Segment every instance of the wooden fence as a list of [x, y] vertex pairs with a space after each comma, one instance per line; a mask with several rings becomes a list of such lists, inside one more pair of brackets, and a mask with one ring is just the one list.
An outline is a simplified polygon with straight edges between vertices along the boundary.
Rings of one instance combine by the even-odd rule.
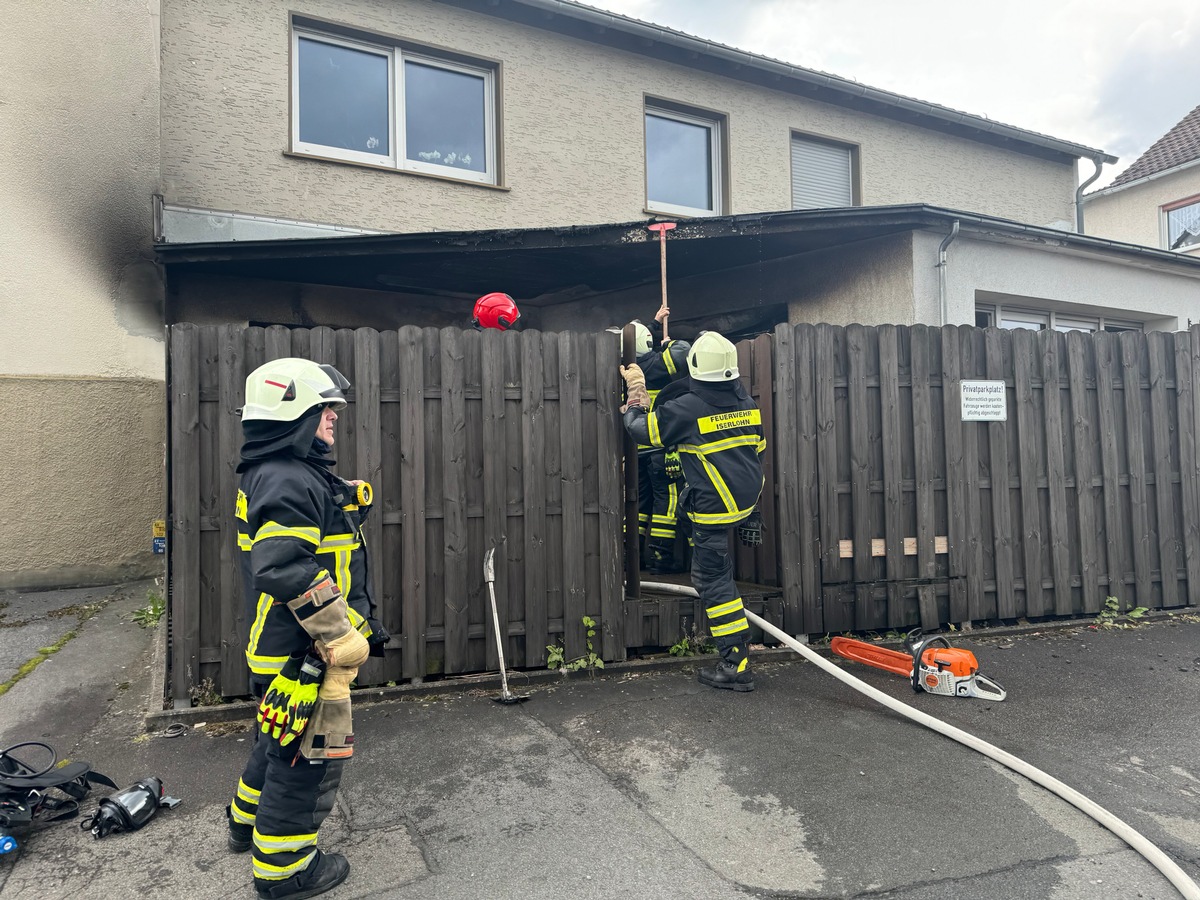
[[[1122, 334], [932, 327], [800, 325], [775, 330], [775, 462], [778, 487], [779, 572], [787, 631], [821, 633], [1054, 616], [1097, 614], [1113, 596], [1121, 607], [1175, 608], [1200, 599], [1200, 465], [1195, 434], [1200, 408], [1195, 389], [1200, 373], [1200, 326], [1181, 333]], [[1003, 381], [1007, 421], [963, 421], [959, 386], [963, 380]]]
[[[1123, 607], [1181, 607], [1200, 598], [1200, 462], [1197, 445], [1200, 326], [1183, 333], [1068, 334], [959, 327], [798, 325], [738, 345], [743, 379], [763, 410], [768, 439], [763, 501], [767, 543], [735, 552], [740, 581], [779, 586], [771, 603], [757, 603], [792, 634], [810, 634], [1099, 613], [1110, 595]], [[509, 666], [544, 667], [547, 644], [563, 643], [570, 658], [586, 653], [583, 615], [598, 621], [595, 651], [608, 661], [624, 659], [628, 648], [674, 643], [687, 620], [704, 619], [688, 600], [626, 600], [622, 578], [623, 488], [617, 339], [611, 335], [483, 332], [410, 327], [392, 331], [173, 325], [170, 337], [170, 690], [178, 700], [207, 678], [227, 697], [247, 693], [244, 649], [248, 624], [242, 602], [232, 511], [244, 376], [268, 358], [301, 356], [336, 365], [355, 385], [337, 428], [338, 472], [373, 482], [377, 501], [366, 526], [374, 593], [392, 637], [385, 660], [369, 662], [360, 679], [368, 685], [498, 668], [481, 563], [488, 547], [497, 546], [495, 588]], [[1007, 421], [962, 421], [959, 386], [963, 380], [1003, 381]]]

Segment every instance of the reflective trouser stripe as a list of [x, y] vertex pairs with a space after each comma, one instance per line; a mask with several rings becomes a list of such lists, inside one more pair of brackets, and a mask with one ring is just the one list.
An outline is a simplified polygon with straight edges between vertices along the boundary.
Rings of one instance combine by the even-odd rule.
[[710, 632], [723, 658], [737, 657], [737, 663], [745, 658], [745, 645], [749, 636], [748, 624], [744, 614], [744, 606], [733, 577], [733, 568], [729, 545], [729, 532], [727, 528], [709, 528], [697, 524], [692, 527], [693, 550], [692, 577], [693, 583], [707, 614]]
[[[320, 826], [333, 807], [344, 764], [341, 760], [313, 764], [296, 754], [295, 747], [281, 748], [278, 743], [256, 734], [255, 743], [238, 786], [232, 813], [235, 823], [254, 825], [252, 864], [254, 878], [261, 883], [275, 883], [303, 871], [314, 859]], [[255, 696], [261, 696], [269, 684], [270, 678], [252, 676], [251, 686]], [[239, 813], [248, 814], [253, 805], [254, 809], [252, 821], [245, 821]]]
[[239, 779], [237, 792], [230, 806], [232, 820], [238, 824], [249, 825], [254, 825], [256, 817], [259, 797], [261, 792], [248, 786], [243, 779]]

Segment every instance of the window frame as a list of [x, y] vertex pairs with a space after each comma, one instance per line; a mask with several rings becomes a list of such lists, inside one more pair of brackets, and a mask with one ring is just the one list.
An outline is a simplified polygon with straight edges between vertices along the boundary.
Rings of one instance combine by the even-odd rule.
[[797, 141], [832, 147], [846, 152], [850, 193], [850, 207], [862, 206], [860, 178], [860, 145], [824, 136], [792, 129], [789, 132], [788, 149], [789, 171], [789, 208], [794, 211], [811, 209], [832, 208], [830, 207], [800, 207], [796, 206], [795, 185], [795, 145]]
[[[289, 127], [289, 152], [293, 155], [365, 165], [379, 169], [464, 181], [496, 187], [501, 185], [499, 166], [499, 63], [470, 59], [429, 47], [411, 45], [382, 36], [360, 37], [349, 29], [293, 20], [291, 30], [289, 72], [290, 118]], [[389, 155], [374, 154], [300, 140], [300, 100], [299, 51], [302, 38], [386, 57], [388, 64], [388, 83]], [[406, 158], [407, 146], [404, 88], [404, 63], [411, 62], [483, 79], [485, 164], [483, 172]]]
[[1200, 241], [1177, 248], [1172, 248], [1170, 240], [1170, 213], [1193, 206], [1200, 206], [1200, 193], [1192, 196], [1164, 204], [1160, 208], [1160, 222], [1162, 247], [1170, 252], [1185, 254], [1192, 254], [1200, 252]]
[[[1052, 309], [1042, 309], [1021, 304], [987, 303], [977, 303], [975, 308], [977, 324], [981, 315], [988, 316], [990, 325], [976, 327], [998, 327], [1008, 330], [1016, 330], [1025, 326], [1011, 326], [1003, 324], [1005, 311], [1015, 314], [1044, 319], [1045, 323], [1039, 330], [1051, 330], [1063, 333], [1070, 331], [1080, 331], [1091, 334], [1102, 332], [1114, 333], [1124, 331], [1144, 332], [1145, 328], [1144, 322], [1099, 315], [1083, 315], [1067, 311], [1058, 312]], [[1059, 320], [1060, 316], [1067, 323], [1087, 323], [1096, 325], [1090, 331], [1080, 328], [1063, 328]]]
[[[645, 205], [646, 212], [691, 217], [712, 217], [724, 214], [725, 198], [726, 191], [724, 186], [726, 165], [725, 154], [727, 117], [719, 113], [680, 105], [646, 96], [643, 102], [643, 154]], [[651, 116], [703, 127], [709, 130], [709, 156], [710, 162], [709, 183], [712, 199], [712, 209], [696, 208], [652, 200], [650, 196], [649, 136], [647, 119]]]

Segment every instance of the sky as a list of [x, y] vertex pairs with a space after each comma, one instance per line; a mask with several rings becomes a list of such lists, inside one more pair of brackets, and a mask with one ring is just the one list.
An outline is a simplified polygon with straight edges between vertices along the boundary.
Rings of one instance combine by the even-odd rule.
[[[1121, 160], [1107, 165], [1088, 191], [1101, 188], [1200, 103], [1200, 2], [1193, 0], [942, 0], [585, 0], [589, 5], [658, 24], [730, 46], [1107, 152]], [[1090, 178], [1095, 168], [1089, 160], [1081, 165], [1082, 178]]]

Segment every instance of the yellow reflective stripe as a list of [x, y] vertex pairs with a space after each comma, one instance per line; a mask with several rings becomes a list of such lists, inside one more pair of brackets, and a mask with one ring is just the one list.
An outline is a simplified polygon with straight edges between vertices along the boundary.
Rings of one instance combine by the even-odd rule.
[[757, 446], [757, 450], [760, 454], [765, 452], [767, 447], [767, 443], [765, 437], [759, 441]]
[[249, 803], [257, 804], [262, 792], [251, 788], [241, 779], [239, 779], [237, 792], [237, 796], [241, 799]]
[[364, 617], [351, 607], [347, 607], [348, 618], [351, 626], [365, 636], [369, 636], [372, 631], [368, 625]]
[[741, 446], [750, 446], [757, 447], [762, 439], [752, 433], [699, 444], [688, 444], [678, 445], [679, 452], [685, 452], [701, 456]]
[[700, 433], [705, 434], [734, 428], [751, 427], [761, 425], [761, 411], [756, 408], [706, 416], [697, 418], [697, 425]]
[[652, 410], [647, 417], [648, 435], [652, 446], [663, 446], [659, 429], [657, 413]]
[[717, 468], [704, 456], [699, 456], [709, 479], [728, 511], [735, 512], [737, 508], [731, 492]]
[[737, 671], [740, 673], [744, 671], [747, 667], [748, 663], [748, 658], [743, 658], [739, 664]]
[[694, 523], [705, 525], [732, 525], [747, 517], [754, 507], [727, 513], [705, 513], [689, 512], [688, 516]]
[[260, 593], [256, 606], [256, 615], [251, 627], [246, 653], [247, 658], [253, 670], [254, 654], [263, 629], [268, 612], [273, 602], [273, 598], [265, 593]]
[[716, 626], [710, 625], [710, 634], [714, 637], [718, 637], [727, 635], [748, 629], [747, 619], [743, 617], [728, 624]]
[[270, 521], [263, 524], [256, 533], [253, 539], [254, 543], [271, 538], [280, 537], [291, 537], [300, 539], [313, 544], [315, 546], [319, 546], [321, 542], [321, 536], [318, 528], [305, 526], [286, 526]]
[[288, 657], [271, 657], [255, 655], [247, 652], [246, 655], [248, 665], [253, 672], [261, 675], [276, 674], [280, 672], [287, 661]]
[[[284, 866], [278, 866], [261, 861], [256, 855], [253, 860], [253, 877], [263, 880], [277, 881], [286, 879], [306, 869], [315, 856], [316, 852], [315, 846], [312, 851], [291, 864]], [[256, 840], [258, 835], [256, 830], [255, 834]]]
[[673, 375], [676, 374], [676, 367], [670, 351], [670, 343], [662, 353], [662, 357], [665, 365], [669, 373]]
[[733, 600], [723, 604], [707, 608], [706, 612], [709, 618], [716, 618], [736, 612], [744, 608], [742, 599], [739, 597]]
[[254, 843], [258, 849], [267, 854], [304, 849], [306, 847], [314, 845], [318, 836], [316, 832], [306, 834], [284, 835], [263, 835], [256, 828], [253, 835]]
[[317, 552], [332, 552], [357, 549], [360, 545], [355, 535], [347, 533], [339, 534], [327, 535], [319, 540]]
[[677, 519], [678, 513], [679, 488], [677, 482], [671, 481], [668, 485], [668, 499], [667, 516], [673, 520]]
[[650, 532], [650, 536], [653, 537], [674, 538], [676, 534], [675, 528], [666, 529], [668, 528], [652, 528]]
[[239, 532], [237, 537], [239, 550], [248, 551], [251, 549], [253, 543], [249, 535], [243, 532]]
[[654, 402], [661, 391], [661, 389], [647, 389], [648, 394], [651, 402], [651, 408]]
[[230, 806], [231, 812], [231, 817], [234, 822], [240, 824], [254, 826], [257, 817], [253, 814], [244, 812], [239, 806], [236, 799]]

